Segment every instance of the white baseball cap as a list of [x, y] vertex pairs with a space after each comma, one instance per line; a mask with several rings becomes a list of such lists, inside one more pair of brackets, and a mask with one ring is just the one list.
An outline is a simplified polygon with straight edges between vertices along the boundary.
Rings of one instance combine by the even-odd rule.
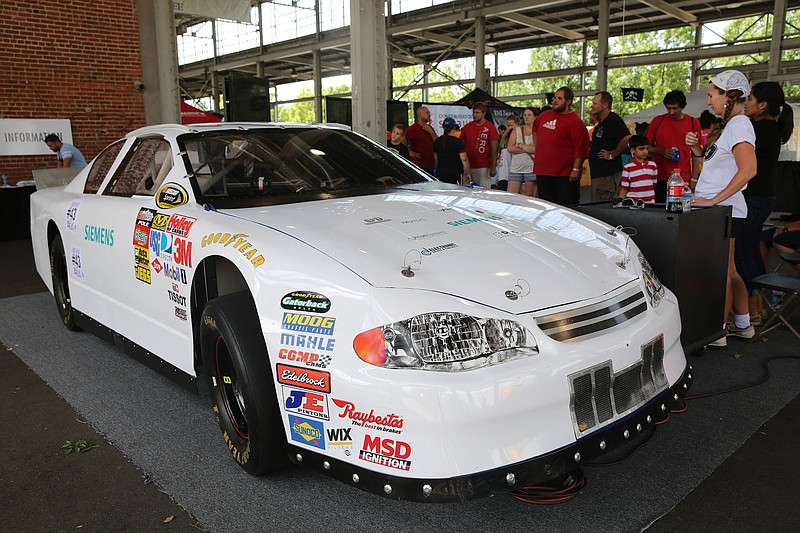
[[747, 77], [739, 71], [735, 70], [726, 70], [712, 77], [710, 81], [718, 88], [726, 91], [733, 90], [740, 90], [746, 97], [750, 92], [750, 86]]

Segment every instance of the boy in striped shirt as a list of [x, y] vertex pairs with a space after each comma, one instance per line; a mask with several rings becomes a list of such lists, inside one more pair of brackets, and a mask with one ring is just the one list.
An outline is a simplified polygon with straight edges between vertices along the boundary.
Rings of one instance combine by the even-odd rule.
[[658, 174], [656, 163], [647, 159], [649, 150], [649, 139], [642, 135], [632, 135], [629, 141], [629, 146], [633, 160], [623, 167], [618, 197], [624, 198], [639, 199], [646, 203], [655, 203], [655, 192], [654, 188]]

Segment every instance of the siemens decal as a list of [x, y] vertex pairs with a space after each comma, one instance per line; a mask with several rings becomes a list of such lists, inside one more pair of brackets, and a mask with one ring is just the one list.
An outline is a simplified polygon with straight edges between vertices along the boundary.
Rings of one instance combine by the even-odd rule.
[[85, 235], [84, 237], [86, 241], [94, 242], [109, 246], [114, 246], [114, 231], [113, 229], [87, 225], [84, 227]]

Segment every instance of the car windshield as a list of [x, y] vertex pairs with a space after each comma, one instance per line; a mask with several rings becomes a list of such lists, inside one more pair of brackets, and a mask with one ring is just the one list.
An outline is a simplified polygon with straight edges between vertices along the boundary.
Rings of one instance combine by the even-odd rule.
[[300, 127], [282, 128], [277, 127], [249, 130], [233, 130], [185, 134], [179, 140], [203, 202], [218, 207], [242, 207], [296, 202], [327, 198], [379, 193], [393, 187], [427, 183], [432, 179], [395, 154], [350, 131], [316, 127]]

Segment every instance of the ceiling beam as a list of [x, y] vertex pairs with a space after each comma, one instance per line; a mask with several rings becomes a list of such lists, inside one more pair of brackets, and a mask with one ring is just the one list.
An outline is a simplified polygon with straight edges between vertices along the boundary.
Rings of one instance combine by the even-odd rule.
[[[454, 38], [428, 31], [414, 31], [407, 34], [431, 41], [470, 50], [474, 52], [476, 49], [476, 45], [473, 41], [465, 40], [459, 42], [459, 40]], [[492, 47], [486, 45], [485, 49], [487, 53], [494, 53], [496, 50]]]
[[545, 22], [538, 19], [515, 13], [501, 15], [500, 17], [510, 21], [519, 23], [525, 26], [536, 29], [575, 41], [579, 41], [585, 39], [584, 35], [578, 32], [562, 28], [556, 25]]
[[698, 22], [698, 20], [696, 16], [688, 12], [674, 6], [662, 0], [638, 0], [642, 3], [680, 20], [688, 24], [694, 24]]

